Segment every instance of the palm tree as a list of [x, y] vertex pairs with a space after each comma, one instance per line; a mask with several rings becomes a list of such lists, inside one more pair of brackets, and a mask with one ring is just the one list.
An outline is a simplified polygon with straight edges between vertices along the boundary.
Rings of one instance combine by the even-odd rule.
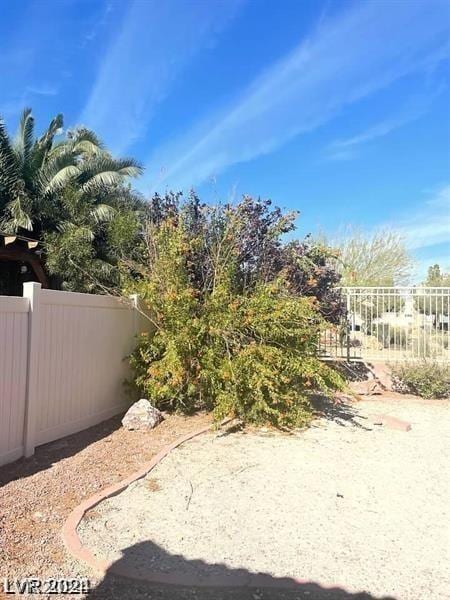
[[[95, 280], [111, 281], [117, 274], [111, 273], [118, 254], [108, 236], [115, 229], [113, 237], [118, 238], [117, 230], [121, 228], [134, 244], [133, 233], [138, 230], [138, 219], [132, 216], [143, 207], [140, 199], [127, 184], [127, 179], [139, 175], [143, 170], [135, 160], [113, 158], [93, 131], [82, 126], [68, 131], [61, 140], [63, 117], [59, 114], [51, 122], [42, 136], [37, 138], [34, 131], [34, 119], [30, 109], [24, 109], [15, 139], [10, 138], [3, 123], [0, 119], [0, 230], [7, 233], [27, 235], [44, 243], [46, 271], [52, 276], [52, 286], [79, 291], [95, 291], [93, 278], [87, 282], [85, 273], [95, 271], [98, 275]], [[127, 227], [120, 223], [121, 218], [131, 220]]]
[[57, 115], [40, 138], [36, 138], [34, 132], [34, 119], [30, 108], [23, 110], [15, 140], [11, 140], [2, 121], [0, 121], [0, 226], [4, 231], [15, 233], [25, 230], [34, 237], [40, 238], [44, 232], [57, 230], [64, 211], [63, 205], [66, 189], [75, 190], [81, 203], [91, 206], [93, 220], [109, 218], [112, 214], [112, 209], [108, 202], [118, 191], [127, 178], [139, 175], [142, 171], [141, 166], [132, 159], [115, 159], [107, 152], [95, 133], [83, 127], [68, 131], [64, 140], [55, 143], [55, 137], [62, 133], [63, 119], [61, 114]]

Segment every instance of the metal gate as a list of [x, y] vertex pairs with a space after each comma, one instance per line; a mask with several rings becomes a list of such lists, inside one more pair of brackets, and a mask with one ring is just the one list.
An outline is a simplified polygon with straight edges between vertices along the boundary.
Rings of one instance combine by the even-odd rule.
[[320, 351], [323, 357], [353, 359], [367, 359], [373, 361], [397, 362], [409, 360], [428, 359], [444, 362], [450, 362], [450, 340], [449, 319], [450, 287], [346, 287], [341, 289], [347, 309], [346, 316], [341, 324], [323, 331], [320, 341]]

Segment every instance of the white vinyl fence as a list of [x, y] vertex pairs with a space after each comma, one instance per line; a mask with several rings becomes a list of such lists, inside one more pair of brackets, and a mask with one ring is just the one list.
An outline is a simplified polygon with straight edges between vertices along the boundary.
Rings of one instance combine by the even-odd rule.
[[340, 358], [390, 362], [427, 359], [450, 363], [450, 325], [449, 321], [450, 287], [415, 287], [347, 287], [341, 289], [347, 312], [342, 324], [324, 332], [320, 344], [323, 355]]
[[36, 446], [87, 428], [123, 411], [128, 405], [123, 383], [128, 374], [127, 356], [134, 347], [136, 334], [146, 326], [136, 308], [136, 299], [125, 300], [104, 296], [44, 290], [37, 283], [26, 283], [24, 287], [24, 297], [0, 297], [0, 465], [22, 457], [32, 455]]
[[0, 465], [17, 459], [23, 454], [26, 389], [27, 382], [28, 322], [29, 300], [25, 298], [0, 296], [0, 436]]

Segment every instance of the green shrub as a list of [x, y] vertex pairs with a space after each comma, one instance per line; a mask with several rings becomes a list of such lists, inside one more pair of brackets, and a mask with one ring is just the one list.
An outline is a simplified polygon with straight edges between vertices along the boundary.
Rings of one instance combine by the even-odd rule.
[[[239, 242], [242, 238], [242, 221], [238, 210], [224, 208], [210, 215], [207, 227], [197, 228], [188, 227], [193, 211], [184, 211], [149, 224], [147, 231], [148, 263], [139, 282], [134, 282], [128, 291], [138, 292], [151, 312], [155, 333], [142, 336], [130, 360], [135, 374], [134, 385], [156, 406], [170, 408], [188, 413], [201, 408], [213, 410], [216, 420], [232, 415], [254, 424], [300, 425], [308, 421], [312, 412], [308, 397], [310, 391], [317, 390], [328, 392], [344, 386], [340, 376], [316, 357], [318, 335], [326, 325], [316, 296], [300, 296], [293, 291], [282, 269], [272, 278], [255, 277], [248, 255], [244, 265], [239, 259]], [[245, 279], [240, 273], [246, 268]], [[201, 250], [203, 259], [197, 260]]]
[[395, 390], [404, 393], [411, 393], [428, 399], [433, 398], [445, 398], [450, 397], [450, 370], [448, 364], [442, 364], [432, 361], [424, 360], [420, 362], [406, 363], [397, 365], [391, 368], [393, 380]]

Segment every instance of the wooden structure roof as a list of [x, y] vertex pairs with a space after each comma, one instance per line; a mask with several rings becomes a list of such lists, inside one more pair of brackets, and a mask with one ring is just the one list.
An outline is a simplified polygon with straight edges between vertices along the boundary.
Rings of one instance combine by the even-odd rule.
[[35, 280], [41, 283], [43, 288], [48, 288], [49, 286], [47, 277], [43, 268], [41, 258], [42, 248], [39, 241], [19, 235], [14, 234], [10, 234], [0, 231], [0, 261], [23, 263], [29, 266], [35, 277]]

